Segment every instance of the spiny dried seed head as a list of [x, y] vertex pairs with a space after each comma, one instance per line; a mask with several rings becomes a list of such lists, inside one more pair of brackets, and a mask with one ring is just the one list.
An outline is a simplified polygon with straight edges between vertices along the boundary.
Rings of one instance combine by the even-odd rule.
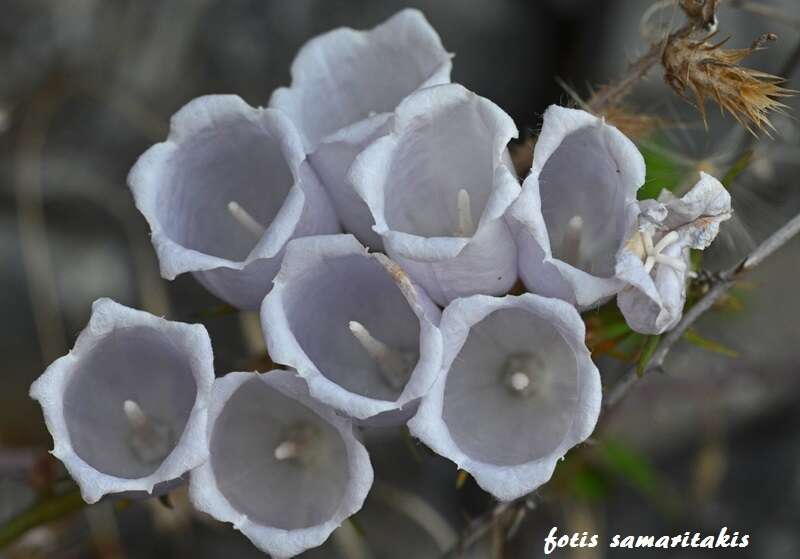
[[722, 49], [726, 39], [714, 45], [709, 41], [713, 33], [698, 41], [684, 36], [674, 36], [665, 46], [662, 58], [666, 81], [676, 93], [688, 99], [687, 89], [694, 94], [696, 105], [706, 125], [705, 99], [710, 97], [723, 109], [727, 111], [753, 135], [756, 129], [767, 133], [774, 128], [769, 119], [770, 111], [781, 111], [787, 107], [778, 99], [792, 95], [794, 91], [782, 87], [783, 78], [737, 65], [745, 58], [777, 37], [771, 33], [760, 36], [748, 49]]

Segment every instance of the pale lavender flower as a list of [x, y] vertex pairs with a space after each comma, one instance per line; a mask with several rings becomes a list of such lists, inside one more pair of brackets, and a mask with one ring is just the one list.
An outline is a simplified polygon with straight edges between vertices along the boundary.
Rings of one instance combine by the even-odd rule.
[[91, 504], [106, 494], [129, 492], [151, 492], [167, 489], [186, 472], [205, 461], [208, 453], [202, 440], [206, 424], [206, 406], [214, 376], [212, 347], [205, 327], [169, 321], [120, 305], [109, 299], [99, 299], [93, 304], [90, 322], [80, 335], [70, 353], [54, 361], [31, 386], [30, 395], [41, 404], [47, 426], [54, 440], [53, 455], [60, 459], [80, 487], [83, 498]]
[[168, 141], [153, 146], [139, 159], [129, 175], [129, 183], [138, 208], [148, 221], [163, 277], [170, 280], [185, 272], [191, 272], [213, 293], [237, 307], [253, 309], [258, 307], [280, 265], [284, 247], [291, 238], [339, 231], [339, 225], [329, 198], [308, 164], [300, 137], [288, 117], [276, 110], [251, 107], [236, 95], [217, 95], [197, 98], [173, 115]]
[[380, 238], [370, 229], [373, 223], [369, 210], [354, 193], [346, 175], [355, 156], [374, 139], [386, 133], [390, 125], [392, 112], [403, 98], [422, 87], [450, 82], [451, 55], [445, 51], [436, 32], [418, 10], [404, 9], [368, 32], [341, 27], [311, 39], [300, 50], [291, 67], [291, 87], [275, 90], [269, 105], [287, 113], [299, 128], [312, 165], [333, 199], [338, 215], [346, 230], [353, 233], [361, 242], [374, 249], [381, 249]]
[[441, 335], [438, 329], [439, 309], [399, 266], [381, 253], [370, 253], [351, 235], [313, 237], [296, 240], [289, 244], [282, 268], [262, 306], [261, 319], [270, 355], [274, 361], [295, 368], [308, 383], [311, 395], [351, 417], [363, 420], [382, 415], [379, 421], [399, 423], [412, 413], [414, 404], [431, 386], [438, 372], [441, 359]]
[[373, 473], [367, 452], [355, 436], [352, 424], [309, 396], [305, 382], [292, 372], [276, 370], [266, 373], [231, 373], [214, 382], [209, 408], [207, 432], [201, 437], [208, 446], [211, 458], [191, 473], [190, 498], [196, 507], [219, 520], [231, 523], [261, 550], [276, 558], [288, 558], [323, 543], [342, 522], [360, 509], [373, 482]]
[[507, 292], [516, 280], [516, 248], [504, 215], [512, 201], [519, 195], [520, 187], [505, 146], [518, 134], [512, 119], [496, 105], [455, 83], [427, 88], [407, 97], [396, 110], [392, 133], [378, 139], [359, 155], [351, 168], [350, 177], [356, 190], [369, 207], [387, 253], [442, 306], [460, 296], [478, 293], [498, 295]]
[[542, 129], [535, 146], [531, 174], [524, 180], [522, 192], [509, 213], [519, 249], [519, 274], [526, 287], [532, 292], [565, 300], [583, 310], [597, 306], [618, 292], [624, 284], [615, 275], [616, 258], [638, 213], [636, 193], [645, 180], [645, 167], [643, 158], [633, 143], [614, 127], [584, 111], [551, 105], [545, 113]]
[[442, 372], [433, 387], [423, 399], [415, 416], [408, 424], [412, 433], [432, 449], [472, 475], [480, 486], [501, 500], [510, 500], [530, 492], [549, 480], [557, 462], [569, 449], [586, 439], [594, 429], [600, 411], [601, 387], [599, 374], [584, 343], [584, 325], [575, 308], [563, 301], [529, 294], [499, 298], [478, 295], [456, 300], [445, 309], [440, 325], [444, 341], [444, 356]]
[[671, 192], [663, 190], [658, 200], [645, 200], [640, 203], [642, 212], [617, 261], [616, 275], [628, 284], [617, 296], [618, 305], [630, 327], [644, 334], [659, 334], [674, 327], [681, 318], [686, 297], [686, 287], [690, 261], [690, 249], [705, 249], [717, 237], [720, 223], [731, 217], [731, 198], [724, 186], [716, 178], [700, 172], [700, 179], [687, 194], [677, 199]]

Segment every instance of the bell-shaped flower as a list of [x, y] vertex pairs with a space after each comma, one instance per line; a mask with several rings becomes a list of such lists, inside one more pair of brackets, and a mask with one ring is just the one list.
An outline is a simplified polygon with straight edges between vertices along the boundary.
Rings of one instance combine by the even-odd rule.
[[202, 437], [209, 447], [210, 459], [191, 473], [190, 498], [196, 508], [222, 521], [231, 523], [261, 550], [276, 558], [288, 558], [323, 543], [342, 522], [360, 509], [373, 482], [373, 472], [367, 452], [354, 433], [352, 423], [310, 397], [305, 382], [290, 371], [275, 370], [267, 373], [231, 373], [214, 382], [208, 414], [208, 429]]
[[338, 215], [346, 230], [372, 249], [380, 249], [380, 239], [371, 229], [373, 222], [369, 211], [348, 182], [347, 173], [353, 160], [371, 141], [387, 132], [393, 111], [403, 98], [422, 87], [450, 82], [451, 55], [446, 52], [437, 33], [418, 10], [404, 9], [373, 29], [367, 31], [339, 28], [311, 39], [301, 48], [291, 67], [292, 86], [275, 90], [269, 104], [287, 113], [299, 128], [312, 165], [333, 199]]
[[512, 119], [496, 105], [455, 83], [427, 88], [407, 97], [396, 110], [392, 133], [378, 139], [359, 155], [351, 168], [350, 176], [356, 190], [369, 207], [387, 253], [442, 306], [458, 297], [479, 293], [498, 295], [507, 292], [516, 281], [516, 246], [503, 214], [520, 193], [520, 187], [507, 150], [507, 143], [518, 134]]
[[618, 259], [615, 274], [628, 284], [617, 296], [618, 305], [631, 328], [644, 334], [659, 334], [675, 326], [681, 317], [686, 297], [686, 287], [690, 261], [690, 249], [705, 249], [717, 236], [720, 223], [731, 217], [731, 198], [724, 186], [714, 177], [701, 172], [700, 179], [687, 194], [677, 199], [671, 192], [663, 190], [658, 200], [645, 200], [640, 203], [642, 211], [633, 230]]
[[526, 287], [532, 292], [565, 300], [583, 310], [599, 305], [617, 293], [624, 284], [615, 277], [616, 256], [622, 246], [638, 212], [636, 193], [645, 180], [645, 166], [643, 158], [633, 143], [614, 127], [585, 111], [552, 106], [545, 111], [542, 129], [535, 146], [531, 172], [524, 182], [522, 192], [509, 213], [519, 249], [519, 274]]
[[307, 381], [312, 396], [348, 416], [361, 420], [373, 418], [372, 423], [401, 423], [413, 413], [415, 404], [434, 382], [441, 363], [441, 335], [438, 329], [440, 311], [423, 290], [413, 283], [399, 266], [381, 253], [370, 253], [350, 234], [299, 239], [289, 244], [282, 268], [275, 279], [273, 289], [264, 301], [261, 312], [262, 326], [272, 361], [292, 367]]
[[163, 277], [170, 280], [185, 272], [192, 272], [207, 289], [234, 306], [254, 309], [258, 307], [280, 265], [284, 247], [293, 238], [309, 235], [339, 232], [339, 225], [330, 200], [307, 162], [300, 137], [290, 120], [277, 110], [250, 107], [241, 98], [231, 95], [197, 97], [173, 116], [168, 141], [153, 146], [136, 161], [128, 180], [138, 208], [148, 221]]
[[185, 473], [205, 461], [209, 453], [202, 439], [206, 426], [207, 404], [214, 377], [212, 347], [204, 326], [169, 321], [119, 304], [109, 299], [99, 299], [93, 304], [91, 318], [70, 353], [54, 361], [31, 386], [30, 395], [41, 404], [48, 429], [54, 441], [53, 455], [60, 459], [79, 486], [84, 500], [92, 504], [106, 494], [162, 491], [170, 488]]
[[510, 500], [532, 491], [549, 480], [557, 462], [571, 448], [586, 439], [594, 429], [600, 411], [601, 385], [599, 374], [584, 343], [585, 326], [575, 308], [563, 301], [531, 294], [498, 298], [478, 295], [456, 300], [444, 310], [440, 326], [444, 341], [444, 356], [442, 372], [431, 390], [422, 400], [417, 413], [408, 424], [412, 434], [438, 453], [472, 475], [479, 485], [499, 499]]

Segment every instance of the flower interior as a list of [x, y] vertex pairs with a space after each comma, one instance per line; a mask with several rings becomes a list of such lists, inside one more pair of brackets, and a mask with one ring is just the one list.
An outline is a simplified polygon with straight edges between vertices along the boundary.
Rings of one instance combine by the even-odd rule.
[[480, 107], [473, 103], [462, 102], [450, 106], [433, 118], [424, 118], [403, 133], [399, 140], [397, 149], [392, 160], [385, 187], [385, 214], [388, 227], [393, 230], [425, 237], [471, 237], [474, 232], [493, 189], [495, 162], [493, 150], [494, 131], [488, 128]]
[[181, 246], [214, 256], [242, 262], [247, 257], [280, 210], [289, 191], [294, 183], [293, 174], [285, 158], [276, 132], [269, 130], [266, 125], [237, 116], [233, 122], [226, 122], [210, 133], [200, 133], [182, 141], [173, 155], [165, 181], [170, 184], [159, 192], [159, 220], [169, 237]]
[[300, 346], [323, 375], [351, 392], [372, 398], [393, 401], [399, 397], [417, 362], [420, 332], [419, 321], [398, 287], [383, 266], [374, 259], [360, 254], [327, 259], [286, 286], [284, 298], [290, 328]]
[[620, 169], [615, 159], [617, 155], [606, 135], [608, 131], [599, 126], [587, 126], [567, 135], [545, 164], [539, 176], [539, 184], [543, 216], [546, 224], [553, 256], [595, 276], [610, 277], [614, 274], [615, 256], [626, 235], [625, 210], [627, 201], [625, 192], [629, 190], [629, 185], [624, 184]]
[[135, 479], [153, 474], [178, 443], [194, 405], [197, 389], [190, 362], [190, 356], [185, 354], [160, 331], [145, 326], [114, 330], [99, 340], [86, 356], [81, 358], [79, 367], [73, 372], [64, 394], [63, 407], [64, 418], [75, 454], [99, 472], [122, 478]]
[[259, 378], [253, 378], [242, 384], [227, 401], [213, 427], [210, 444], [211, 464], [220, 491], [235, 509], [259, 524], [289, 530], [306, 528], [323, 523], [333, 516], [343, 498], [349, 479], [347, 450], [339, 432], [308, 407], [276, 390]]
[[525, 463], [547, 456], [559, 446], [569, 430], [577, 408], [579, 391], [576, 361], [572, 350], [555, 327], [547, 321], [521, 309], [499, 309], [471, 327], [465, 343], [451, 365], [444, 392], [443, 417], [454, 442], [467, 455], [482, 462], [501, 465], [515, 465]]

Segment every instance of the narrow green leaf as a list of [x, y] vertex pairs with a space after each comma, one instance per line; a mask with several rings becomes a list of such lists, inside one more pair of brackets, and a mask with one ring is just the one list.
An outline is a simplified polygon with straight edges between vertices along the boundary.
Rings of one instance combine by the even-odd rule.
[[753, 158], [754, 152], [752, 149], [748, 149], [733, 163], [731, 167], [720, 182], [727, 188], [731, 185], [738, 175], [747, 169]]
[[651, 358], [657, 347], [660, 339], [660, 335], [656, 335], [652, 336], [648, 336], [645, 341], [639, 360], [637, 367], [637, 375], [640, 377], [644, 375]]
[[656, 486], [657, 475], [653, 467], [646, 457], [624, 444], [608, 439], [603, 445], [605, 451], [604, 456], [607, 467], [614, 473], [626, 480], [639, 490], [645, 493], [650, 493]]
[[586, 501], [593, 502], [600, 500], [609, 494], [611, 490], [611, 481], [600, 471], [594, 468], [584, 467], [578, 471], [571, 477], [570, 482], [569, 489], [576, 498]]
[[738, 352], [719, 343], [701, 336], [696, 330], [689, 328], [684, 335], [684, 339], [688, 342], [708, 351], [732, 358], [738, 357]]

